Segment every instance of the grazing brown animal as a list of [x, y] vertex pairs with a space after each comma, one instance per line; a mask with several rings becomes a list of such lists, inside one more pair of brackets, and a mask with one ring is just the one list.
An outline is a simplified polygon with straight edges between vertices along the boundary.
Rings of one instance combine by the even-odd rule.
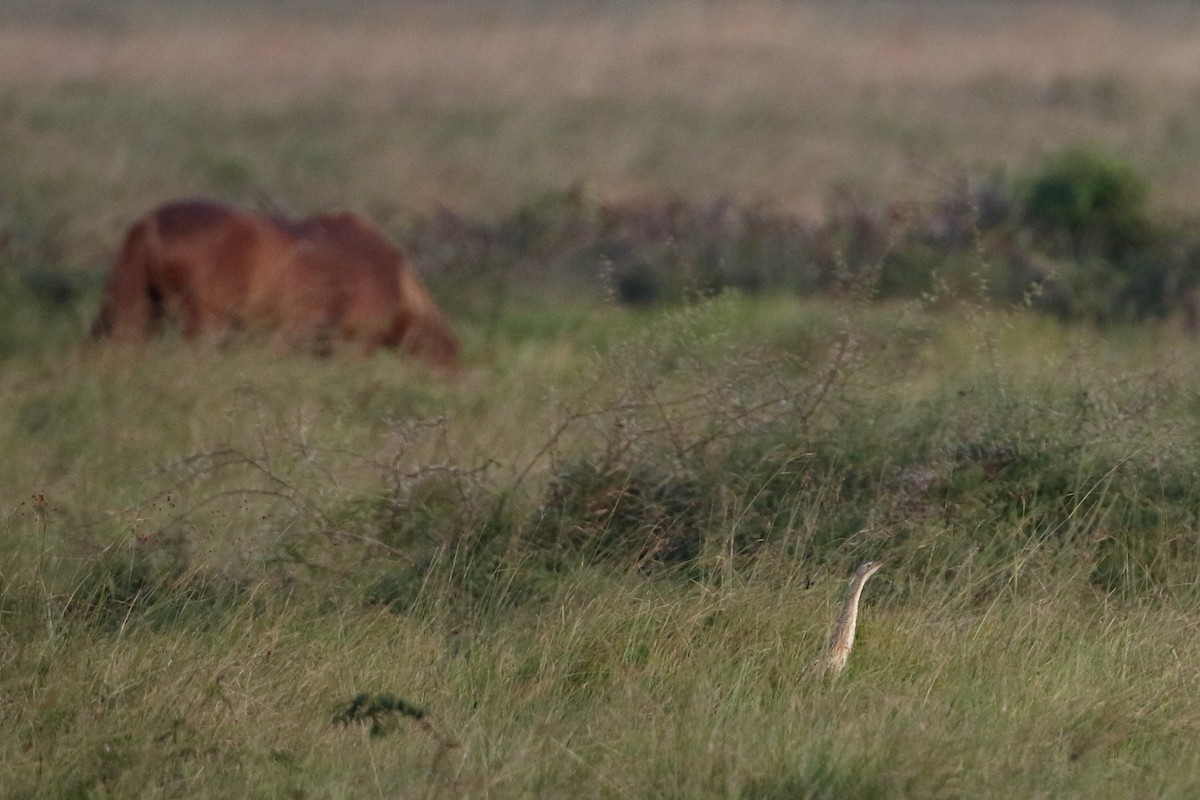
[[400, 348], [440, 367], [457, 364], [459, 343], [438, 306], [398, 251], [359, 217], [351, 213], [321, 214], [294, 221], [245, 212], [207, 201], [185, 201], [163, 205], [136, 222], [129, 231], [109, 278], [99, 313], [91, 335], [138, 342], [155, 333], [165, 322], [178, 324], [187, 338], [248, 328], [277, 333], [291, 344], [327, 351], [335, 341], [357, 342], [369, 353], [379, 347]]

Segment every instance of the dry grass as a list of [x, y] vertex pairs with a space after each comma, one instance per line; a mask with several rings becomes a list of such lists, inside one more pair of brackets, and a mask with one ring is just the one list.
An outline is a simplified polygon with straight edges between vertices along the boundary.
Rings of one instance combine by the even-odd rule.
[[753, 92], [781, 99], [840, 80], [881, 88], [909, 85], [955, 86], [999, 75], [1024, 83], [1046, 85], [1058, 79], [1119, 76], [1139, 82], [1193, 85], [1200, 70], [1200, 19], [1178, 3], [1133, 11], [1120, 5], [1077, 2], [991, 6], [981, 4], [948, 11], [929, 5], [783, 3], [750, 0], [725, 5], [665, 1], [637, 9], [527, 4], [481, 9], [474, 3], [417, 3], [330, 23], [284, 12], [268, 15], [234, 11], [205, 15], [161, 10], [123, 16], [115, 27], [49, 26], [28, 22], [8, 23], [0, 34], [0, 70], [8, 83], [45, 85], [67, 80], [132, 80], [149, 84], [192, 85], [197, 76], [272, 93], [286, 86], [297, 92], [324, 83], [362, 82], [392, 89], [440, 84], [475, 98], [574, 96], [613, 92], [625, 95], [671, 88], [696, 101]]
[[[843, 181], [886, 196], [927, 195], [963, 166], [976, 170], [1021, 169], [1046, 150], [1086, 137], [1125, 151], [1158, 182], [1167, 205], [1200, 208], [1200, 171], [1186, 155], [1195, 151], [1193, 95], [1200, 72], [1200, 17], [1185, 4], [1156, 4], [1152, 10], [1113, 3], [996, 4], [776, 3], [753, 0], [734, 4], [684, 3], [570, 5], [522, 3], [482, 8], [469, 2], [378, 7], [333, 22], [323, 14], [216, 6], [209, 14], [174, 6], [131, 6], [136, 11], [92, 11], [79, 24], [44, 24], [19, 15], [0, 30], [0, 74], [9, 88], [46, 88], [72, 81], [133, 85], [146, 91], [213, 94], [222, 102], [270, 113], [301, 99], [332, 94], [387, 118], [398, 105], [419, 107], [434, 128], [447, 113], [500, 115], [476, 152], [416, 156], [427, 168], [405, 165], [395, 174], [408, 202], [495, 208], [514, 184], [522, 192], [580, 179], [615, 193], [665, 186], [693, 195], [764, 195], [817, 215], [831, 187]], [[423, 143], [405, 127], [398, 130], [418, 151]]]

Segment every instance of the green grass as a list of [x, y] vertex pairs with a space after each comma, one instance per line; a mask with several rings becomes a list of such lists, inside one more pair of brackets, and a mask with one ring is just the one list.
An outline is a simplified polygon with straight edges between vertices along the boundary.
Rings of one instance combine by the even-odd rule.
[[[263, 355], [249, 344], [232, 352], [194, 351], [168, 340], [130, 360], [121, 354], [71, 355], [52, 369], [29, 355], [10, 360], [3, 380], [6, 534], [0, 560], [0, 625], [9, 644], [0, 674], [8, 701], [0, 778], [11, 796], [359, 796], [932, 797], [1032, 795], [1117, 797], [1148, 784], [1158, 796], [1190, 796], [1200, 752], [1191, 744], [1200, 709], [1190, 700], [1195, 658], [1195, 381], [1186, 368], [1196, 347], [1152, 328], [1101, 334], [1029, 317], [725, 298], [663, 314], [594, 309], [547, 332], [513, 315], [493, 349], [450, 384], [384, 356], [355, 364]], [[858, 647], [842, 679], [826, 683], [807, 673], [840, 601], [842, 576], [860, 557], [892, 559], [868, 588]], [[368, 725], [333, 721], [358, 693], [390, 693], [426, 711], [423, 723], [397, 716], [372, 737]], [[804, 422], [751, 401], [825, 385], [835, 342], [850, 331], [860, 340]], [[643, 546], [683, 517], [700, 540], [694, 558], [672, 565], [646, 556]], [[572, 462], [607, 468], [618, 484], [575, 484], [592, 503], [555, 517], [553, 483], [573, 480]], [[657, 475], [655, 494], [630, 494], [645, 474]]]
[[[832, 582], [753, 581], [706, 588], [581, 574], [567, 579], [544, 606], [511, 615], [503, 625], [481, 627], [426, 611], [417, 618], [308, 600], [255, 597], [202, 628], [193, 623], [148, 630], [135, 623], [103, 636], [69, 626], [10, 657], [5, 691], [17, 707], [5, 746], [5, 784], [12, 796], [310, 796], [445, 794], [453, 796], [662, 796], [713, 797], [1041, 795], [1118, 797], [1140, 786], [1160, 796], [1186, 796], [1195, 789], [1197, 707], [1187, 689], [1194, 681], [1195, 637], [1180, 622], [1191, 608], [1114, 604], [1076, 584], [1046, 588], [1039, 599], [1010, 595], [977, 608], [949, 600], [940, 588], [898, 604], [882, 583], [864, 624], [862, 643], [849, 672], [837, 684], [818, 683], [804, 673], [831, 609]], [[363, 690], [392, 691], [427, 710], [428, 730], [401, 718], [380, 737], [362, 727], [333, 725], [333, 714]]]
[[[449, 379], [386, 353], [354, 362], [284, 353], [255, 341], [196, 348], [170, 336], [135, 349], [84, 344], [104, 273], [126, 223], [163, 198], [194, 193], [288, 210], [356, 207], [395, 237], [437, 206], [499, 220], [581, 180], [595, 197], [771, 198], [803, 216], [845, 186], [877, 202], [945, 197], [946, 175], [1025, 170], [1047, 151], [1088, 138], [1115, 149], [1148, 176], [1164, 214], [1196, 211], [1194, 75], [1188, 68], [1197, 21], [1187, 5], [1031, 7], [886, 4], [746, 5], [738, 12], [681, 3], [588, 6], [375, 5], [351, 17], [324, 4], [77, 3], [8, 3], [0, 14], [0, 503], [0, 795], [16, 798], [670, 797], [713, 798], [1195, 797], [1198, 788], [1200, 476], [1200, 345], [1170, 319], [1136, 327], [1065, 325], [1023, 310], [981, 306], [972, 287], [917, 301], [725, 295], [637, 311], [546, 281], [528, 266], [493, 296], [484, 277], [431, 276], [464, 342], [464, 370]], [[856, 650], [837, 681], [810, 674], [855, 563], [882, 556], [889, 563], [867, 588]], [[378, 726], [343, 716], [361, 694], [377, 704]], [[421, 717], [380, 710], [381, 696], [421, 709]]]

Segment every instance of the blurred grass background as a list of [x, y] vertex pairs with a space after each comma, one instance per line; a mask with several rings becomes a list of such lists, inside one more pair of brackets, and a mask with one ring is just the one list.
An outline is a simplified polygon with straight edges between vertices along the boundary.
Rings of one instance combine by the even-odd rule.
[[349, 15], [328, 4], [5, 3], [1, 53], [5, 184], [58, 196], [68, 244], [95, 260], [112, 244], [110, 230], [150, 205], [183, 192], [211, 192], [238, 199], [260, 191], [287, 207], [360, 206], [385, 218], [399, 210], [435, 206], [498, 213], [580, 180], [604, 195], [669, 190], [694, 200], [723, 194], [769, 198], [801, 212], [820, 215], [831, 190], [844, 184], [882, 198], [939, 196], [959, 172], [1025, 171], [1047, 153], [1084, 138], [1118, 151], [1149, 177], [1168, 206], [1196, 210], [1196, 40], [1200, 30], [1187, 4], [967, 4], [959, 10], [939, 2], [570, 4], [528, 0], [487, 7], [472, 2], [367, 4]]

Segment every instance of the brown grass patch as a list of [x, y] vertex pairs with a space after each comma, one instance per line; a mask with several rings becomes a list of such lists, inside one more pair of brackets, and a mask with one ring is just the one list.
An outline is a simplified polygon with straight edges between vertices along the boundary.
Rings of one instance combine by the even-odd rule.
[[1075, 2], [994, 7], [983, 3], [950, 10], [939, 4], [912, 3], [899, 8], [865, 2], [847, 5], [783, 4], [755, 0], [722, 6], [664, 2], [635, 9], [526, 8], [512, 13], [477, 8], [475, 3], [422, 4], [350, 17], [336, 24], [287, 13], [232, 12], [172, 17], [172, 10], [121, 19], [112, 27], [50, 26], [18, 21], [0, 30], [0, 72], [9, 84], [51, 84], [67, 80], [129, 80], [154, 83], [228, 82], [269, 91], [346, 80], [394, 88], [435, 84], [484, 96], [537, 94], [584, 95], [597, 92], [680, 91], [712, 98], [731, 92], [787, 95], [837, 79], [881, 87], [911, 83], [954, 85], [1000, 75], [1022, 83], [1046, 84], [1056, 79], [1119, 75], [1128, 80], [1194, 83], [1200, 68], [1200, 16], [1170, 3], [1134, 14], [1116, 5]]

